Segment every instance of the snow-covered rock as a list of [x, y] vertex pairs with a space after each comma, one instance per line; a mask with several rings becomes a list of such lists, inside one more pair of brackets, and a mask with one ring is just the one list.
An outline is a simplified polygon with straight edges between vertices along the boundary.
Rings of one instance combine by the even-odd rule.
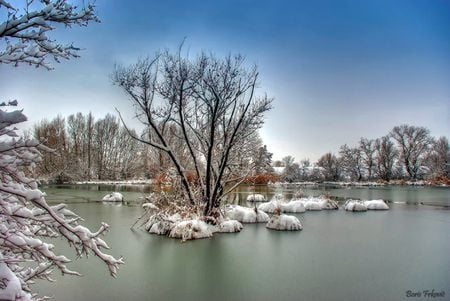
[[267, 228], [276, 230], [285, 231], [296, 231], [304, 229], [301, 223], [296, 216], [284, 215], [285, 214], [280, 215], [274, 214], [270, 219], [266, 225]]
[[123, 195], [121, 193], [117, 192], [113, 192], [113, 193], [108, 194], [103, 197], [102, 201], [111, 202], [122, 202], [124, 199]]
[[261, 194], [250, 194], [249, 196], [248, 194], [247, 201], [252, 202], [261, 202], [265, 201], [265, 196]]
[[251, 223], [266, 222], [269, 220], [269, 216], [263, 211], [256, 208], [250, 208], [237, 205], [229, 205], [225, 207], [225, 216], [231, 220], [236, 220], [243, 223]]
[[344, 204], [344, 208], [346, 211], [359, 212], [363, 212], [367, 211], [367, 207], [364, 202], [356, 200], [349, 200]]
[[304, 204], [302, 201], [297, 200], [286, 202], [284, 202], [273, 200], [272, 201], [260, 204], [258, 207], [258, 209], [268, 213], [273, 213], [275, 212], [277, 208], [279, 208], [281, 212], [290, 213], [301, 213], [306, 211]]
[[389, 206], [382, 200], [370, 200], [366, 201], [363, 201], [364, 205], [366, 206], [368, 210], [389, 210]]
[[182, 239], [182, 241], [191, 240], [195, 239], [208, 238], [212, 236], [213, 234], [208, 225], [204, 222], [195, 218], [194, 220], [188, 220], [182, 221], [176, 224], [174, 228], [170, 232], [169, 237]]

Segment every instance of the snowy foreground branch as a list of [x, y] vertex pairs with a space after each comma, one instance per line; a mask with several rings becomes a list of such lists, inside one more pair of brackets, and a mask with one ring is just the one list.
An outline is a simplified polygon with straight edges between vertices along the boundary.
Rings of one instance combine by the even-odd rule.
[[[7, 106], [0, 103], [0, 300], [41, 300], [31, 293], [30, 285], [38, 279], [43, 279], [52, 281], [51, 277], [52, 270], [57, 269], [64, 274], [81, 275], [77, 272], [70, 269], [65, 265], [71, 261], [63, 255], [57, 255], [52, 244], [44, 240], [63, 236], [75, 250], [78, 256], [93, 254], [99, 257], [108, 267], [111, 276], [115, 277], [119, 266], [123, 261], [121, 257], [117, 259], [103, 251], [109, 248], [107, 244], [101, 237], [110, 228], [104, 222], [97, 231], [93, 232], [79, 223], [82, 219], [67, 208], [65, 204], [50, 206], [45, 200], [45, 194], [38, 189], [36, 181], [25, 175], [40, 161], [41, 155], [40, 151], [49, 151], [36, 140], [26, 140], [17, 136], [16, 129], [9, 127], [26, 120], [25, 116], [21, 111], [15, 110], [9, 112], [3, 109]], [[9, 105], [16, 105], [16, 102], [10, 102]]]
[[0, 24], [0, 39], [1, 43], [0, 54], [0, 63], [17, 65], [23, 63], [39, 67], [43, 67], [47, 69], [51, 69], [48, 58], [53, 58], [57, 63], [61, 58], [66, 59], [77, 57], [80, 49], [71, 44], [64, 45], [53, 40], [47, 36], [48, 32], [55, 29], [55, 24], [62, 24], [67, 27], [74, 25], [85, 26], [92, 21], [98, 22], [93, 5], [89, 4], [80, 9], [64, 0], [41, 0], [37, 1], [31, 0], [26, 1], [26, 7], [20, 10], [4, 0], [0, 0], [0, 13], [7, 16], [6, 20]]

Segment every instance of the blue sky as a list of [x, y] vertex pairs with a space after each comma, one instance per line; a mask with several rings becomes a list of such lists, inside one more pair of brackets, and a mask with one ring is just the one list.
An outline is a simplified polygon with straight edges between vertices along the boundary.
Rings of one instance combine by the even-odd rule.
[[341, 144], [356, 144], [360, 137], [376, 138], [386, 134], [395, 125], [406, 123], [428, 127], [434, 136], [450, 135], [450, 1], [403, 0], [389, 1], [336, 1], [332, 0], [312, 1], [171, 1], [132, 1], [96, 0], [101, 23], [84, 28], [58, 29], [51, 36], [61, 41], [72, 42], [84, 49], [81, 58], [56, 64], [54, 71], [0, 65], [0, 84], [1, 98], [18, 99], [30, 118], [30, 124], [45, 117], [51, 118], [58, 114], [67, 115], [80, 111], [101, 117], [116, 107], [124, 113], [133, 125], [131, 104], [116, 87], [112, 86], [108, 77], [115, 63], [132, 63], [138, 58], [165, 48], [175, 49], [185, 37], [190, 54], [194, 55], [202, 49], [221, 56], [231, 53], [244, 53], [249, 64], [258, 64], [261, 76], [261, 91], [275, 98], [274, 109], [267, 114], [267, 120], [261, 134], [269, 149], [279, 158], [289, 154], [299, 160], [309, 157], [314, 161], [322, 154], [329, 151], [336, 152]]

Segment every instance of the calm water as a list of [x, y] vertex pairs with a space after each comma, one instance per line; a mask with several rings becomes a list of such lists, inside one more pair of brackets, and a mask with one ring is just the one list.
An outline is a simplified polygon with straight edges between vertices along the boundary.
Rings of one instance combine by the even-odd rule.
[[[95, 202], [112, 189], [120, 189], [104, 186], [45, 187], [49, 201], [68, 202], [73, 210], [85, 218], [86, 224], [92, 228], [97, 228], [102, 220], [113, 226], [107, 238], [114, 255], [124, 255], [127, 264], [122, 266], [117, 279], [110, 278], [106, 267], [95, 258], [76, 260], [71, 267], [83, 273], [84, 277], [61, 276], [55, 273], [56, 283], [42, 282], [35, 286], [41, 294], [54, 296], [56, 300], [420, 300], [430, 300], [426, 298], [406, 298], [406, 290], [419, 291], [426, 290], [445, 291], [445, 297], [432, 300], [450, 300], [450, 212], [446, 207], [429, 205], [450, 205], [450, 189], [422, 187], [345, 188], [334, 189], [323, 187], [303, 189], [307, 195], [318, 195], [326, 192], [338, 198], [382, 198], [390, 201], [391, 210], [382, 212], [350, 213], [342, 210], [334, 211], [308, 212], [296, 215], [303, 221], [304, 231], [290, 233], [267, 230], [263, 225], [246, 225], [240, 234], [221, 234], [209, 239], [184, 243], [163, 237], [148, 234], [141, 230], [131, 231], [129, 227], [142, 212], [136, 201], [151, 189], [145, 186], [123, 189], [128, 205], [113, 205]], [[292, 193], [292, 191], [260, 187], [256, 189], [270, 196], [277, 192]], [[249, 187], [243, 187], [234, 201], [242, 203], [249, 191]], [[60, 251], [74, 257], [64, 241], [55, 241]]]

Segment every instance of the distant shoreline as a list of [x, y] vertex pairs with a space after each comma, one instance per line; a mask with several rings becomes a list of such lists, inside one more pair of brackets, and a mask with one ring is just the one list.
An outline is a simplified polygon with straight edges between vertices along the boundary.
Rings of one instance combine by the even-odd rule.
[[[371, 187], [394, 186], [416, 186], [439, 187], [450, 187], [450, 186], [444, 183], [434, 183], [426, 180], [414, 181], [394, 180], [389, 182], [361, 181], [363, 182], [345, 181], [321, 181], [323, 182], [316, 181], [286, 182], [279, 182], [264, 184], [256, 184], [256, 186], [262, 185], [275, 186], [310, 186], [325, 185], [347, 187]], [[156, 182], [152, 179], [117, 180], [101, 180], [81, 181], [77, 181], [62, 183], [56, 183], [43, 179], [39, 180], [41, 185], [150, 185]]]

